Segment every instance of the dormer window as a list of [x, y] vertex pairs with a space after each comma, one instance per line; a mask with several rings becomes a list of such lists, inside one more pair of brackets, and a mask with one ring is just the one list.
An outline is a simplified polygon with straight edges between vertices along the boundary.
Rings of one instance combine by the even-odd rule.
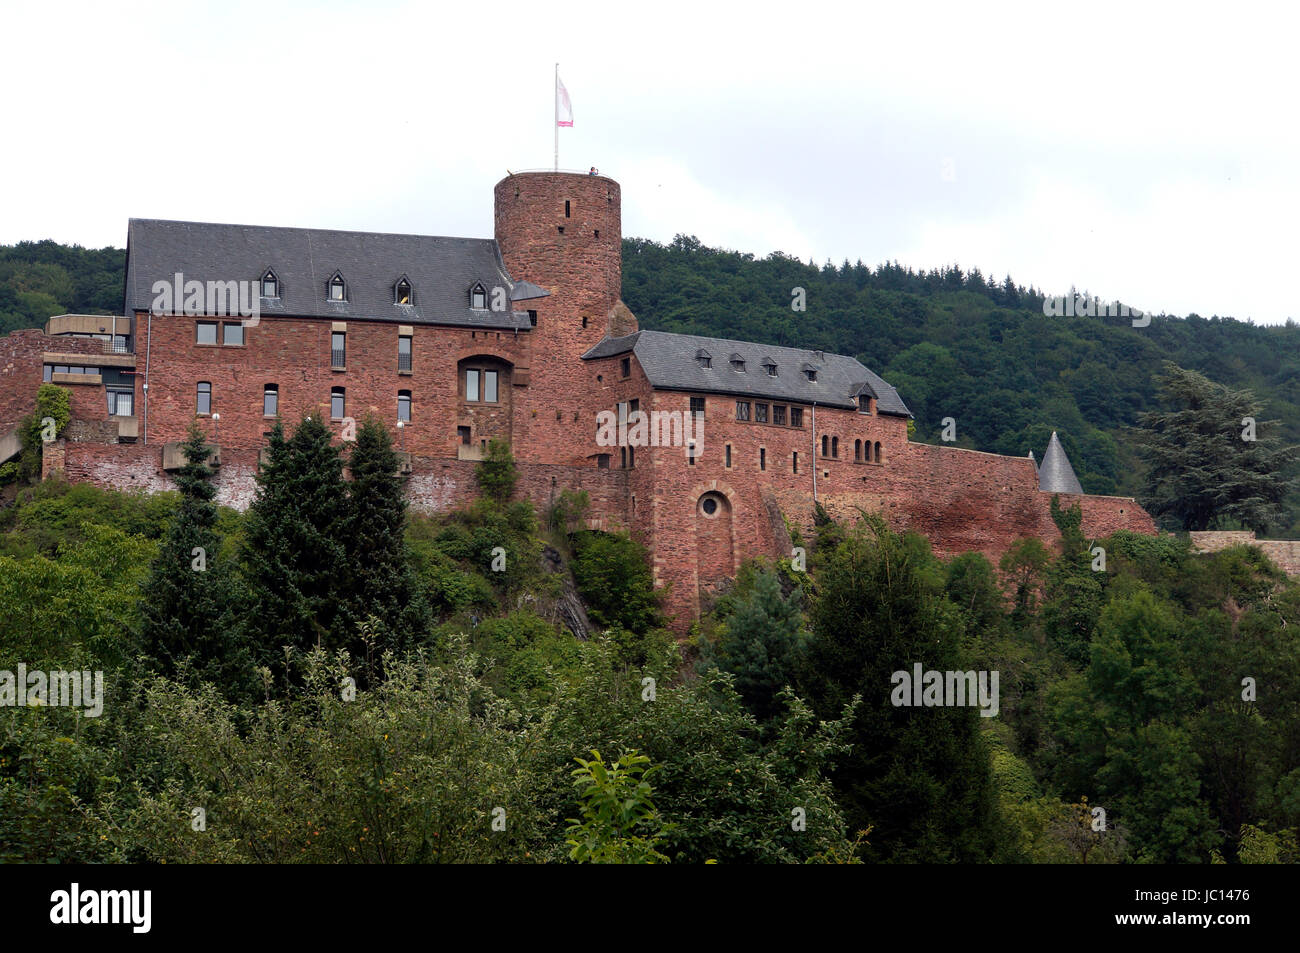
[[470, 305], [473, 310], [486, 310], [486, 293], [484, 287], [480, 284], [476, 284], [471, 288], [470, 295]]
[[773, 377], [777, 377], [777, 365], [769, 359], [766, 359], [762, 365], [768, 376]]
[[730, 364], [733, 370], [737, 372], [744, 373], [746, 369], [746, 363], [741, 355], [733, 353], [730, 357]]
[[266, 298], [274, 298], [279, 297], [279, 284], [278, 279], [273, 270], [268, 269], [261, 278], [261, 297]]
[[346, 288], [344, 280], [339, 272], [335, 272], [328, 283], [328, 300], [336, 302], [343, 302], [347, 300], [346, 293]]
[[706, 349], [698, 349], [695, 358], [702, 368], [708, 369], [711, 368], [711, 355]]
[[807, 380], [811, 382], [817, 382], [817, 368], [811, 364], [806, 363], [802, 366], [802, 370]]
[[394, 303], [400, 305], [409, 305], [413, 303], [412, 287], [408, 279], [404, 276], [394, 285]]

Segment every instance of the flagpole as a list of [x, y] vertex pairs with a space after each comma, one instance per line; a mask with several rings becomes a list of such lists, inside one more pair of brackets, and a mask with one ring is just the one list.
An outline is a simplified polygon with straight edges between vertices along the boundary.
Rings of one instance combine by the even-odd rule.
[[558, 92], [559, 87], [558, 74], [558, 61], [555, 65], [555, 81], [553, 89], [554, 121], [554, 170], [558, 172]]

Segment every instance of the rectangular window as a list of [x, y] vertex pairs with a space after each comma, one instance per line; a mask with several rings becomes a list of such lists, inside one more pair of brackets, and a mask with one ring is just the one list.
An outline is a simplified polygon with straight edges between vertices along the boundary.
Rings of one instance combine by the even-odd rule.
[[405, 335], [399, 336], [398, 357], [398, 370], [401, 372], [410, 372], [412, 369], [412, 337]]
[[133, 391], [109, 389], [107, 390], [108, 412], [110, 416], [133, 416]]
[[793, 451], [792, 456], [792, 472], [796, 474], [798, 473], [798, 453]]
[[461, 426], [457, 428], [458, 436], [461, 444], [468, 446], [471, 442], [471, 429], [467, 426]]
[[346, 365], [346, 332], [331, 332], [331, 367], [337, 369], [343, 369]]
[[760, 460], [760, 470], [765, 472], [766, 468], [766, 452], [765, 448], [760, 448], [759, 458]]
[[274, 417], [278, 415], [278, 385], [272, 384], [267, 384], [264, 388], [263, 417]]
[[479, 371], [474, 369], [470, 369], [466, 371], [465, 397], [466, 401], [475, 402], [480, 401], [479, 388]]
[[409, 391], [399, 391], [398, 398], [398, 420], [409, 423], [411, 420], [411, 395]]
[[746, 421], [750, 420], [750, 402], [736, 401], [736, 419], [739, 421]]
[[694, 441], [688, 443], [688, 465], [694, 466], [696, 462], [696, 445]]
[[787, 408], [783, 405], [774, 405], [772, 409], [773, 418], [772, 421], [774, 425], [782, 426], [786, 426], [786, 414]]
[[244, 328], [242, 323], [223, 323], [223, 344], [229, 346], [242, 346], [244, 343]]
[[725, 467], [730, 469], [732, 465], [732, 444], [725, 444]]
[[769, 405], [765, 403], [755, 403], [755, 422], [764, 423], [768, 423], [768, 413]]
[[790, 407], [790, 426], [798, 428], [802, 428], [803, 422], [803, 409], [796, 407]]
[[624, 379], [630, 376], [630, 358], [625, 357], [621, 361], [621, 375]]
[[53, 366], [45, 363], [43, 373], [43, 381], [48, 382], [52, 381]]
[[212, 388], [210, 382], [198, 382], [196, 390], [196, 414], [201, 415], [206, 415], [211, 413]]
[[217, 322], [196, 322], [196, 343], [202, 345], [215, 345], [217, 342]]
[[485, 402], [495, 403], [498, 399], [498, 371], [486, 370], [483, 374], [484, 394], [483, 398]]
[[705, 415], [705, 397], [690, 397], [690, 412], [698, 418], [703, 418]]
[[345, 388], [333, 388], [331, 391], [331, 417], [334, 419], [343, 419], [345, 416]]

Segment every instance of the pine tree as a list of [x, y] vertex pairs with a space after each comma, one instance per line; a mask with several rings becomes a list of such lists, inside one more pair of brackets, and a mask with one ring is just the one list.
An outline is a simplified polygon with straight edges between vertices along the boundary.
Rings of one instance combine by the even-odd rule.
[[217, 683], [232, 695], [249, 689], [253, 661], [239, 627], [234, 609], [228, 569], [219, 556], [221, 541], [216, 532], [217, 511], [212, 469], [206, 464], [211, 449], [196, 424], [191, 426], [183, 451], [187, 463], [174, 476], [181, 495], [180, 504], [141, 591], [140, 645], [153, 668], [169, 676], [187, 673]]
[[893, 673], [921, 663], [924, 670], [963, 671], [971, 667], [962, 650], [962, 613], [942, 596], [942, 570], [921, 537], [893, 534], [879, 518], [869, 517], [852, 529], [827, 558], [817, 577], [818, 593], [811, 615], [813, 632], [800, 684], [821, 717], [832, 717], [856, 694], [862, 699], [851, 728], [852, 750], [835, 771], [834, 782], [850, 831], [875, 826], [868, 855], [879, 861], [936, 862], [986, 862], [993, 858], [1001, 825], [993, 792], [990, 756], [981, 736], [975, 707], [903, 707], [892, 704]]
[[387, 430], [377, 418], [369, 417], [362, 423], [349, 459], [351, 478], [348, 497], [347, 530], [344, 536], [348, 563], [352, 567], [351, 616], [376, 627], [374, 644], [352, 646], [367, 655], [367, 662], [386, 649], [403, 650], [427, 632], [433, 621], [412, 568], [405, 537], [407, 509], [398, 458]]
[[348, 507], [341, 456], [328, 427], [318, 419], [306, 417], [287, 441], [278, 421], [271, 434], [265, 461], [257, 476], [258, 491], [247, 518], [243, 565], [252, 605], [248, 626], [257, 635], [260, 650], [275, 659], [279, 646], [292, 645], [304, 650], [319, 646], [331, 651], [349, 645], [358, 631], [350, 612], [351, 573], [344, 540], [348, 527]]
[[799, 590], [795, 589], [788, 598], [783, 594], [779, 576], [774, 570], [764, 568], [755, 575], [752, 589], [737, 605], [727, 620], [717, 644], [706, 641], [701, 644], [701, 671], [714, 667], [735, 675], [735, 687], [746, 707], [761, 722], [768, 721], [784, 709], [776, 697], [784, 687], [793, 683], [796, 658], [803, 649], [806, 638]]
[[1278, 516], [1291, 483], [1282, 473], [1300, 456], [1300, 446], [1281, 447], [1274, 435], [1278, 422], [1259, 420], [1261, 407], [1250, 390], [1231, 391], [1195, 372], [1166, 361], [1163, 374], [1157, 377], [1162, 399], [1171, 409], [1140, 414], [1135, 436], [1150, 464], [1141, 504], [1155, 517], [1163, 517], [1179, 528], [1188, 531], [1240, 524], [1264, 533]]

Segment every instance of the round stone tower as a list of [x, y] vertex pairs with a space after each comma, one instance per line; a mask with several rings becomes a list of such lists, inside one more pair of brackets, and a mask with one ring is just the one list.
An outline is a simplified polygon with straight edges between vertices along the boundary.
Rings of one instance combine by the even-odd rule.
[[497, 183], [494, 193], [495, 235], [507, 271], [514, 282], [528, 281], [548, 291], [548, 296], [517, 301], [514, 308], [534, 311], [535, 324], [528, 336], [531, 368], [515, 378], [529, 381], [519, 396], [524, 413], [516, 415], [513, 428], [516, 458], [527, 461], [569, 465], [591, 464], [589, 456], [598, 449], [594, 444], [596, 413], [624, 398], [603, 392], [611, 383], [607, 369], [582, 361], [582, 356], [608, 335], [620, 336], [637, 330], [635, 319], [621, 301], [621, 194], [619, 184], [610, 178], [577, 173], [533, 172], [511, 175]]
[[[569, 173], [535, 172], [510, 175], [495, 185], [495, 236], [511, 279], [530, 281], [548, 290], [551, 296], [519, 307], [535, 307], [539, 314], [537, 336], [554, 357], [579, 356], [604, 337], [621, 293], [621, 192], [618, 183], [608, 177]], [[626, 330], [616, 323], [615, 328], [621, 333]]]

